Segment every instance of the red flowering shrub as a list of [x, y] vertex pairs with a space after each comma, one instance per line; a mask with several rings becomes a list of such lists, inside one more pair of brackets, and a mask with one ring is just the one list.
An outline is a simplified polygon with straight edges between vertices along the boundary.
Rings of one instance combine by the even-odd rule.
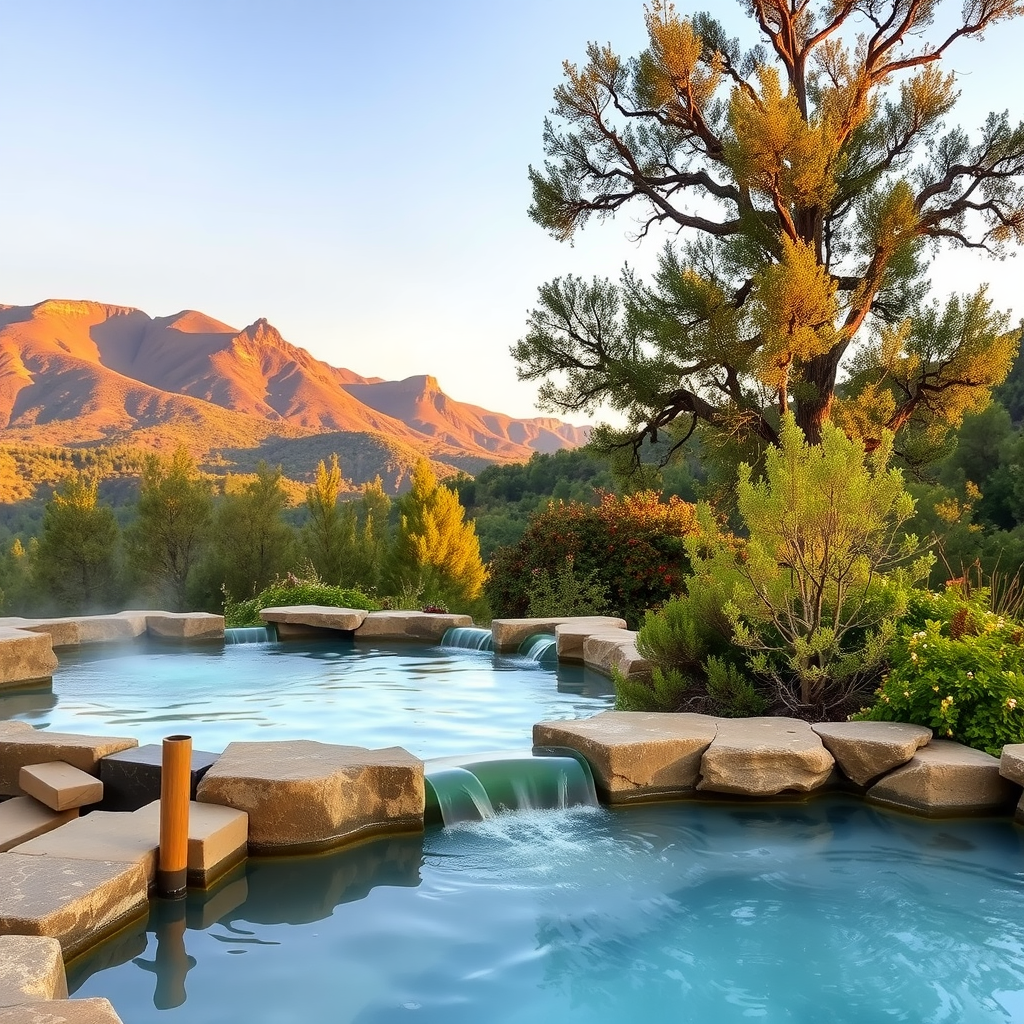
[[491, 559], [485, 592], [494, 617], [522, 617], [528, 614], [530, 582], [535, 571], [553, 572], [571, 556], [575, 572], [582, 578], [592, 573], [607, 588], [609, 613], [620, 615], [634, 628], [642, 620], [644, 612], [680, 592], [689, 566], [683, 539], [695, 529], [695, 507], [675, 497], [663, 502], [655, 491], [647, 491], [622, 497], [604, 492], [597, 506], [577, 501], [549, 503], [546, 509], [534, 515], [522, 539], [515, 546], [499, 548]]

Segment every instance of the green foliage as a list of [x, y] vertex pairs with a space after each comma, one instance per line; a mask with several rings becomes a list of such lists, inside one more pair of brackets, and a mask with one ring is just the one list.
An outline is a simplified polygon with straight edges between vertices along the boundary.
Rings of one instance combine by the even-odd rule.
[[528, 615], [532, 617], [554, 617], [596, 615], [604, 614], [607, 608], [607, 585], [601, 581], [596, 570], [578, 576], [575, 571], [573, 556], [569, 555], [553, 571], [541, 568], [534, 569], [528, 588]]
[[189, 586], [209, 540], [212, 509], [212, 494], [209, 482], [200, 476], [191, 457], [184, 448], [179, 448], [166, 463], [154, 455], [147, 459], [143, 472], [135, 518], [125, 533], [130, 563], [159, 602], [167, 601], [173, 610], [185, 610], [189, 605]]
[[763, 715], [768, 707], [768, 701], [758, 690], [746, 674], [733, 661], [712, 656], [708, 658], [704, 666], [707, 679], [707, 692], [718, 716], [739, 718]]
[[315, 605], [372, 610], [380, 610], [380, 602], [357, 590], [324, 583], [310, 567], [300, 578], [290, 573], [286, 577], [275, 579], [254, 597], [243, 601], [226, 600], [224, 609], [225, 623], [227, 627], [256, 626], [264, 625], [258, 614], [262, 608], [296, 605]]
[[39, 608], [65, 613], [87, 609], [94, 611], [106, 610], [119, 598], [117, 557], [119, 552], [120, 532], [111, 509], [97, 503], [97, 481], [81, 475], [68, 478], [59, 485], [45, 508], [41, 534], [30, 559], [30, 571], [34, 586], [33, 603]]
[[655, 668], [650, 679], [624, 677], [617, 669], [612, 675], [616, 694], [615, 709], [623, 711], [646, 711], [675, 712], [681, 709], [694, 688], [694, 682], [677, 670]]
[[702, 673], [704, 664], [709, 656], [726, 653], [730, 647], [731, 627], [724, 611], [725, 597], [717, 585], [691, 585], [688, 593], [667, 601], [657, 610], [647, 612], [637, 635], [637, 649], [642, 656], [666, 671], [674, 669], [693, 675]]
[[576, 501], [552, 503], [531, 518], [529, 527], [517, 545], [497, 551], [491, 561], [486, 593], [494, 615], [520, 618], [528, 613], [530, 587], [536, 569], [548, 571], [571, 555], [576, 576], [601, 582], [607, 589], [609, 610], [635, 626], [647, 610], [679, 592], [688, 563], [684, 540], [694, 527], [694, 507], [676, 498], [663, 502], [655, 492], [642, 492], [621, 497], [605, 493], [597, 506]]
[[341, 580], [344, 567], [344, 554], [355, 541], [349, 535], [354, 529], [351, 516], [345, 516], [337, 503], [343, 483], [337, 454], [332, 454], [330, 469], [322, 461], [318, 462], [314, 482], [307, 490], [305, 499], [308, 518], [302, 532], [303, 550], [305, 556], [322, 578], [336, 583]]
[[932, 728], [938, 736], [955, 740], [998, 756], [1004, 744], [1024, 742], [1024, 629], [1020, 624], [964, 604], [948, 619], [948, 608], [936, 603], [933, 609], [942, 619], [927, 619], [922, 629], [905, 628], [890, 649], [890, 666], [873, 705], [853, 717], [862, 720], [910, 722]]
[[428, 462], [420, 459], [413, 473], [411, 491], [400, 501], [400, 523], [392, 555], [391, 585], [397, 591], [416, 591], [424, 602], [461, 609], [469, 606], [480, 597], [486, 574], [472, 522], [464, 522], [465, 513], [457, 492], [439, 484]]

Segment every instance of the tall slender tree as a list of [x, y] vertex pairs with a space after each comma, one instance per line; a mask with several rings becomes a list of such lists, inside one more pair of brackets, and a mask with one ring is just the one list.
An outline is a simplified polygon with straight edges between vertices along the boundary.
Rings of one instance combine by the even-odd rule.
[[992, 113], [974, 134], [955, 122], [956, 80], [939, 66], [954, 45], [977, 38], [1024, 12], [1019, 0], [965, 0], [962, 6], [936, 0], [742, 0], [756, 44], [745, 49], [709, 14], [679, 15], [668, 0], [653, 0], [647, 10], [648, 45], [636, 58], [623, 59], [608, 45], [589, 44], [585, 65], [567, 63], [544, 134], [545, 166], [531, 169], [533, 219], [560, 239], [570, 239], [589, 222], [630, 210], [640, 217], [639, 240], [663, 228], [673, 233], [650, 283], [626, 268], [620, 283], [563, 276], [543, 285], [525, 337], [513, 349], [522, 379], [543, 381], [539, 395], [548, 407], [568, 413], [608, 404], [625, 415], [626, 428], [598, 432], [603, 447], [633, 454], [666, 433], [678, 446], [700, 425], [711, 441], [778, 445], [782, 415], [790, 410], [809, 442], [816, 443], [829, 420], [872, 450], [889, 430], [904, 457], [924, 461], [967, 411], [980, 408], [1008, 371], [1020, 335], [980, 292], [931, 301], [923, 271], [939, 248], [970, 249], [998, 256], [1024, 237], [1024, 125]]
[[306, 492], [306, 505], [308, 512], [308, 520], [302, 532], [302, 546], [305, 556], [325, 582], [336, 585], [341, 581], [344, 570], [344, 562], [350, 525], [338, 503], [342, 485], [342, 477], [337, 454], [332, 454], [330, 468], [321, 460], [318, 464], [314, 480]]

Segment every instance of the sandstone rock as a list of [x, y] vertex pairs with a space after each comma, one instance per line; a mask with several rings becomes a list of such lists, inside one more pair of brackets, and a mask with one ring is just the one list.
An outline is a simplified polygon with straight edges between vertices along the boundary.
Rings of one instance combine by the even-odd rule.
[[918, 749], [928, 744], [932, 738], [932, 730], [922, 726], [890, 722], [838, 722], [813, 724], [812, 728], [821, 739], [824, 746], [832, 754], [843, 773], [856, 784], [863, 786], [880, 775], [909, 761]]
[[106, 998], [85, 998], [30, 1003], [0, 1009], [0, 1024], [124, 1024]]
[[438, 643], [449, 628], [473, 626], [471, 616], [458, 614], [425, 613], [416, 611], [380, 611], [368, 613], [362, 623], [355, 630], [355, 639], [410, 640]]
[[0, 627], [0, 688], [34, 682], [50, 680], [57, 666], [57, 659], [53, 652], [52, 640], [48, 633], [33, 632], [7, 627]]
[[534, 726], [533, 738], [535, 746], [564, 746], [579, 751], [589, 763], [601, 798], [611, 804], [684, 795], [696, 787], [702, 755], [716, 735], [717, 719], [702, 715], [605, 711], [586, 719], [541, 722]]
[[293, 851], [329, 847], [381, 832], [419, 831], [423, 828], [424, 790], [422, 762], [398, 746], [379, 750], [328, 744], [308, 740], [231, 743], [202, 779], [198, 789], [198, 801], [220, 804], [246, 811], [249, 816], [249, 843], [251, 852]]
[[833, 770], [834, 760], [807, 723], [796, 719], [763, 717], [744, 719], [719, 719], [717, 735], [703, 755], [698, 790], [756, 796], [774, 795], [787, 790], [810, 791], [824, 784]]
[[978, 813], [995, 813], [1009, 808], [1021, 794], [1018, 786], [1000, 776], [1000, 760], [988, 754], [948, 740], [933, 740], [928, 746], [921, 748], [909, 762], [886, 776], [867, 791], [867, 798], [871, 801], [921, 813], [930, 816], [942, 816]]
[[1024, 786], [1024, 744], [1008, 744], [1003, 747], [999, 763], [1000, 774], [1011, 782]]
[[17, 782], [22, 766], [52, 761], [63, 761], [91, 775], [98, 775], [98, 760], [109, 754], [137, 746], [137, 740], [132, 738], [83, 735], [34, 729], [26, 723], [18, 721], [0, 722], [0, 795], [18, 795], [21, 791]]
[[[245, 858], [247, 852], [248, 818], [246, 813], [227, 806], [191, 801], [189, 807], [189, 820], [187, 858], [188, 880], [190, 885], [206, 887]], [[142, 823], [150, 835], [159, 839], [160, 801], [157, 800], [131, 813], [131, 817]]]
[[68, 991], [60, 943], [54, 938], [43, 936], [0, 935], [0, 1007], [40, 1000], [67, 999]]
[[11, 799], [0, 803], [0, 852], [4, 852], [29, 840], [59, 827], [78, 816], [78, 808], [58, 812], [52, 810], [32, 797], [25, 796]]
[[608, 676], [617, 671], [627, 678], [645, 678], [651, 675], [652, 665], [638, 653], [635, 642], [636, 633], [628, 630], [619, 630], [600, 633], [586, 638], [583, 643], [583, 659], [586, 666]]
[[148, 908], [148, 885], [143, 865], [54, 858], [0, 852], [0, 934], [46, 935], [60, 940], [65, 958], [69, 959], [119, 928], [130, 919], [145, 914]]
[[103, 783], [98, 779], [62, 761], [53, 761], [44, 763], [22, 766], [19, 773], [19, 785], [25, 793], [56, 812], [98, 803], [103, 797]]
[[163, 639], [188, 640], [195, 640], [224, 638], [224, 616], [207, 613], [163, 613], [151, 613], [146, 616], [146, 630], [151, 637]]
[[598, 619], [578, 619], [556, 625], [555, 630], [557, 655], [559, 661], [583, 662], [584, 658], [584, 642], [588, 637], [605, 635], [614, 636], [618, 632], [625, 630], [626, 620], [603, 617]]
[[259, 612], [263, 622], [274, 624], [280, 638], [306, 635], [324, 630], [345, 631], [353, 631], [363, 623], [368, 613], [364, 610], [311, 605], [307, 606], [284, 606], [264, 609]]
[[37, 633], [47, 633], [50, 637], [53, 648], [78, 646], [81, 642], [78, 619], [72, 618], [37, 619], [21, 618], [1, 619], [2, 625]]
[[495, 649], [499, 651], [516, 651], [525, 639], [536, 634], [546, 634], [555, 635], [557, 625], [564, 624], [568, 625], [585, 622], [594, 625], [593, 633], [602, 628], [613, 629], [624, 623], [620, 618], [601, 616], [588, 616], [586, 617], [563, 617], [508, 619], [493, 619], [491, 626]]

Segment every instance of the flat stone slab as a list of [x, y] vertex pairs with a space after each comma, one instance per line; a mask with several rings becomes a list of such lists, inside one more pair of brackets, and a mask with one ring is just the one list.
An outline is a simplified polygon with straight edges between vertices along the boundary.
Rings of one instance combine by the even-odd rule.
[[0, 722], [0, 795], [20, 795], [21, 791], [18, 780], [22, 766], [54, 761], [63, 761], [90, 775], [98, 775], [98, 761], [107, 755], [137, 746], [137, 739], [126, 737], [96, 736], [65, 733], [35, 729], [22, 721]]
[[[144, 744], [103, 757], [99, 763], [99, 776], [104, 785], [104, 795], [100, 810], [133, 811], [159, 798], [161, 790], [162, 744]], [[190, 765], [190, 799], [195, 799], [199, 780], [220, 755], [214, 752], [192, 749]]]
[[1006, 744], [1002, 750], [1000, 760], [1000, 775], [1012, 782], [1024, 786], [1024, 744]]
[[652, 664], [639, 654], [635, 641], [637, 632], [624, 630], [605, 631], [586, 638], [583, 642], [583, 660], [586, 667], [610, 676], [617, 671], [627, 678], [646, 678], [650, 676], [653, 668]]
[[697, 790], [755, 796], [770, 796], [789, 790], [808, 792], [823, 785], [834, 768], [834, 759], [808, 724], [800, 720], [781, 717], [757, 717], [745, 719], [719, 719], [716, 736], [701, 758], [701, 777]]
[[69, 959], [116, 930], [129, 920], [145, 913], [148, 908], [148, 882], [143, 865], [34, 856], [8, 852], [0, 854], [0, 934], [46, 935], [60, 940], [65, 959]]
[[31, 797], [23, 796], [0, 802], [0, 852], [4, 852], [33, 838], [44, 834], [63, 825], [79, 815], [78, 808], [58, 812], [53, 810]]
[[0, 935], [0, 1007], [41, 1000], [66, 999], [68, 994], [65, 971], [60, 943], [54, 938], [44, 936]]
[[27, 683], [49, 680], [58, 665], [50, 634], [0, 626], [0, 687], [23, 685]]
[[63, 761], [53, 761], [38, 764], [22, 766], [19, 773], [19, 785], [25, 793], [56, 812], [96, 804], [103, 798], [103, 784], [99, 779]]
[[207, 613], [175, 613], [164, 612], [146, 614], [146, 632], [152, 637], [162, 639], [185, 640], [224, 639], [225, 624], [223, 615]]
[[593, 617], [595, 618], [576, 619], [555, 625], [556, 649], [559, 661], [583, 662], [584, 658], [584, 642], [588, 637], [607, 634], [613, 637], [616, 631], [626, 630], [626, 620], [607, 617]]
[[566, 617], [505, 619], [492, 619], [491, 627], [494, 646], [497, 651], [515, 651], [529, 637], [536, 634], [546, 634], [555, 635], [557, 626], [583, 622], [595, 624], [594, 633], [600, 628], [616, 628], [620, 623], [625, 624], [620, 618], [606, 616]]
[[986, 753], [949, 740], [933, 740], [930, 744], [920, 749], [909, 762], [886, 776], [868, 790], [866, 796], [870, 801], [936, 817], [967, 814], [993, 813], [1011, 807], [1021, 794], [1019, 786], [1000, 775], [1000, 760]]
[[[215, 880], [246, 857], [248, 837], [248, 815], [244, 812], [227, 806], [191, 801], [189, 807], [187, 866], [189, 884], [206, 888]], [[159, 842], [160, 800], [156, 800], [130, 814]]]
[[202, 779], [198, 791], [198, 801], [220, 804], [246, 811], [249, 816], [249, 843], [251, 852], [293, 851], [329, 847], [377, 833], [422, 830], [425, 801], [422, 762], [399, 746], [378, 750], [321, 743], [308, 740], [231, 743]]
[[94, 997], [82, 999], [67, 999], [55, 1001], [30, 1003], [0, 1009], [0, 1024], [124, 1024], [107, 999]]
[[267, 608], [260, 611], [260, 617], [263, 622], [273, 623], [278, 626], [299, 626], [346, 631], [353, 631], [362, 625], [368, 614], [366, 610], [310, 605], [305, 606], [288, 606]]
[[702, 756], [716, 735], [717, 719], [705, 715], [608, 711], [586, 719], [540, 722], [533, 727], [533, 741], [536, 746], [564, 746], [578, 751], [589, 763], [598, 789], [603, 799], [612, 804], [655, 799], [688, 794], [696, 788]]
[[920, 748], [926, 746], [932, 739], [932, 730], [926, 727], [906, 723], [884, 722], [835, 722], [812, 724], [812, 728], [835, 759], [841, 771], [855, 783], [862, 786], [881, 775], [909, 761]]
[[362, 623], [355, 630], [356, 639], [404, 640], [425, 641], [438, 644], [449, 628], [473, 626], [471, 616], [458, 614], [427, 613], [415, 611], [379, 611], [368, 613]]

